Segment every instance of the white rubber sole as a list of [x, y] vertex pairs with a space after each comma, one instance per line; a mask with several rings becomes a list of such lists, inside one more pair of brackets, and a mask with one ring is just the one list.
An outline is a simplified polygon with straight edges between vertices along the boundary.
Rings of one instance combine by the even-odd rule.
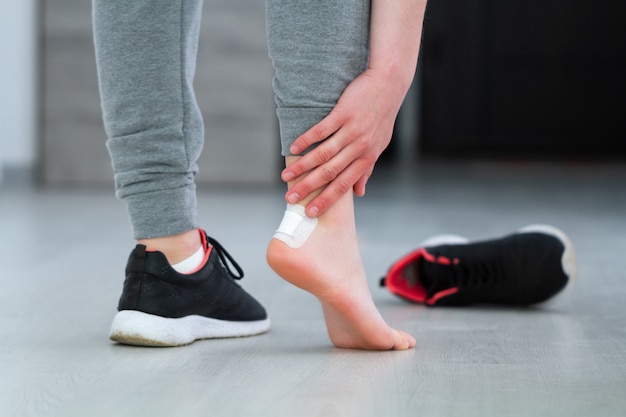
[[[577, 279], [577, 270], [576, 257], [574, 247], [568, 236], [561, 230], [553, 226], [544, 224], [535, 224], [525, 226], [517, 230], [517, 233], [541, 233], [550, 235], [556, 237], [561, 241], [565, 248], [564, 252], [561, 259], [562, 269], [568, 277], [568, 283], [562, 292], [567, 292], [575, 283]], [[434, 246], [446, 244], [465, 244], [471, 242], [466, 238], [461, 236], [448, 234], [444, 234], [431, 237], [421, 243], [420, 247]]]
[[423, 247], [436, 246], [447, 244], [464, 244], [469, 243], [469, 239], [458, 235], [448, 234], [443, 234], [441, 235], [436, 235], [431, 237], [420, 243], [419, 247]]
[[112, 340], [120, 343], [141, 346], [170, 347], [186, 345], [201, 339], [221, 338], [244, 337], [256, 335], [267, 332], [270, 327], [270, 319], [240, 322], [219, 320], [196, 315], [179, 318], [166, 318], [132, 310], [126, 310], [116, 313], [111, 326], [109, 337]]

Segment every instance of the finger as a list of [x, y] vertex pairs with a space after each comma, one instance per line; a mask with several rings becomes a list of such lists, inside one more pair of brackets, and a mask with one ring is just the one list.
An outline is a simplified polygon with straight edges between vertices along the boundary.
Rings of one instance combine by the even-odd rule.
[[359, 197], [363, 197], [365, 194], [366, 185], [371, 175], [372, 171], [369, 171], [369, 173], [364, 174], [355, 184], [353, 188], [354, 193]]
[[[344, 149], [343, 141], [344, 141], [340, 132], [334, 134], [331, 139], [325, 142], [301, 157], [295, 162], [286, 167], [281, 174], [282, 181], [289, 182], [323, 165], [328, 163], [336, 157], [336, 155]], [[347, 162], [344, 166], [338, 168], [345, 168]]]
[[355, 183], [361, 176], [364, 168], [359, 166], [360, 164], [355, 163], [346, 169], [334, 180], [317, 196], [307, 205], [306, 212], [309, 217], [317, 217], [325, 212], [342, 197], [347, 193], [351, 191]]
[[[330, 161], [318, 166], [299, 177], [297, 183], [290, 187], [286, 195], [286, 199], [288, 203], [294, 204], [307, 198], [311, 193], [324, 187], [335, 180], [352, 162], [355, 158], [349, 149], [344, 148]], [[301, 161], [304, 157], [289, 166], [290, 167]], [[359, 179], [356, 176], [354, 180]]]
[[344, 123], [340, 112], [333, 109], [326, 117], [303, 134], [297, 138], [291, 146], [290, 151], [293, 155], [297, 155], [304, 151], [314, 144], [322, 141], [328, 138], [336, 132]]

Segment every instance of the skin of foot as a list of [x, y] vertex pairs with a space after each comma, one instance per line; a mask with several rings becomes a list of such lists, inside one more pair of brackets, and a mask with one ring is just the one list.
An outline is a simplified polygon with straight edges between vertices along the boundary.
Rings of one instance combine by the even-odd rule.
[[[318, 217], [318, 224], [303, 245], [294, 249], [275, 237], [270, 241], [267, 251], [267, 262], [276, 273], [290, 283], [314, 295], [320, 301], [331, 342], [337, 347], [373, 350], [403, 350], [415, 347], [415, 339], [407, 333], [391, 328], [382, 318], [372, 299], [358, 246], [354, 214], [353, 194], [349, 191], [327, 211]], [[298, 157], [287, 157], [287, 165], [291, 163]], [[289, 183], [289, 188], [300, 180], [297, 179]], [[306, 205], [306, 200], [299, 204]]]
[[180, 234], [169, 236], [144, 239], [140, 239], [136, 242], [146, 246], [146, 250], [151, 251], [160, 251], [165, 255], [170, 265], [180, 262], [192, 255], [200, 248], [202, 244], [199, 231], [197, 229], [193, 229]]

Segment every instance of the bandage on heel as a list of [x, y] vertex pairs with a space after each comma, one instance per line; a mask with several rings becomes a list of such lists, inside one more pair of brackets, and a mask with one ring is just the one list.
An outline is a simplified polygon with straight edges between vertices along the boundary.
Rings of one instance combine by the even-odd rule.
[[311, 218], [306, 215], [304, 206], [293, 204], [288, 204], [282, 220], [273, 237], [282, 241], [292, 248], [300, 248], [306, 241], [315, 228], [318, 222], [317, 218]]

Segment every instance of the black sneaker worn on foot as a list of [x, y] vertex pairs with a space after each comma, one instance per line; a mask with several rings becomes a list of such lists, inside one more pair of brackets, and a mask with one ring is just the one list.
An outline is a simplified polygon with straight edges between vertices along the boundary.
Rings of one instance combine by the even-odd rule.
[[[181, 274], [175, 271], [161, 252], [146, 251], [145, 245], [137, 245], [130, 255], [126, 269], [126, 277], [116, 316], [111, 326], [110, 339], [120, 343], [144, 346], [179, 346], [189, 344], [198, 339], [250, 336], [266, 332], [270, 326], [270, 321], [262, 305], [241, 288], [235, 280], [243, 278], [243, 271], [221, 245], [201, 231], [202, 239], [206, 252], [202, 267], [192, 274]], [[238, 276], [231, 271], [228, 262], [237, 270]]]
[[432, 306], [457, 306], [473, 304], [529, 305], [545, 301], [561, 291], [576, 279], [576, 263], [573, 245], [567, 236], [556, 227], [545, 225], [532, 225], [521, 229], [515, 233], [498, 239], [461, 243], [460, 238], [434, 237], [427, 240], [423, 246], [400, 259], [391, 266], [386, 276], [381, 279], [381, 286], [386, 286], [389, 291], [407, 300]]

